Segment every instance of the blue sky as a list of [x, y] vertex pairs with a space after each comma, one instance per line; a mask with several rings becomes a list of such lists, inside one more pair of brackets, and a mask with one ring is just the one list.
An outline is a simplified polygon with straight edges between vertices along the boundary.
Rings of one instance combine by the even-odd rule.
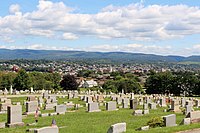
[[147, 53], [163, 55], [181, 55], [185, 56], [196, 55], [200, 55], [200, 0], [179, 0], [174, 1], [158, 0], [106, 0], [50, 0], [11, 0], [7, 1], [0, 1], [0, 48], [19, 49], [41, 49], [66, 50], [103, 51], [101, 52], [120, 51], [136, 53]]

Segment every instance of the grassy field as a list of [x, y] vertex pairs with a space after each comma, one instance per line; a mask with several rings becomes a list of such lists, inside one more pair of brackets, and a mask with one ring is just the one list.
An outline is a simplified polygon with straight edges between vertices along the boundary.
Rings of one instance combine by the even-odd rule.
[[[142, 116], [133, 116], [132, 113], [133, 111], [130, 109], [120, 109], [117, 111], [105, 111], [105, 107], [101, 106], [102, 111], [100, 112], [88, 113], [86, 111], [86, 107], [80, 108], [80, 109], [76, 111], [71, 112], [73, 111], [68, 112], [64, 115], [51, 116], [47, 117], [39, 117], [39, 121], [37, 125], [35, 126], [27, 126], [14, 128], [10, 128], [0, 129], [0, 133], [22, 133], [26, 132], [27, 129], [34, 128], [38, 128], [46, 126], [50, 126], [53, 118], [56, 120], [58, 127], [62, 127], [59, 129], [61, 133], [106, 133], [109, 127], [113, 124], [122, 122], [126, 122], [127, 124], [127, 133], [144, 133], [142, 132], [149, 133], [172, 133], [178, 131], [189, 129], [198, 128], [200, 128], [200, 124], [196, 124], [173, 127], [167, 127], [150, 129], [149, 131], [136, 131], [135, 129], [146, 125], [147, 121], [154, 117], [167, 115], [173, 113], [171, 112], [163, 112], [164, 108], [159, 108], [156, 110], [150, 110], [150, 114]], [[31, 115], [23, 119], [23, 121], [25, 124], [34, 122], [34, 117], [35, 116]], [[176, 114], [177, 118], [177, 124], [180, 124], [181, 120], [185, 117], [182, 113], [178, 113]], [[7, 117], [5, 113], [4, 115], [0, 115], [0, 122], [6, 122]], [[24, 97], [20, 98], [12, 98], [12, 101], [20, 101], [21, 103], [27, 98]], [[75, 99], [71, 100], [75, 103], [78, 103], [84, 105], [84, 102], [77, 99]], [[58, 101], [60, 104], [66, 101], [69, 101], [67, 98], [63, 99], [58, 98]], [[25, 109], [23, 106], [23, 111], [25, 111]], [[46, 111], [42, 111], [43, 113]]]

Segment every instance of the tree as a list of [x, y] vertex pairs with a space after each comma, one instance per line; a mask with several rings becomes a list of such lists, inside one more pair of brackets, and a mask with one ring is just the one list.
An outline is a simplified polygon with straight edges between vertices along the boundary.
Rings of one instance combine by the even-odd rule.
[[145, 84], [146, 90], [147, 93], [150, 94], [167, 94], [171, 93], [171, 92], [173, 88], [173, 84], [174, 80], [173, 76], [171, 72], [162, 72], [160, 73], [150, 73], [153, 75], [150, 75], [147, 79]]
[[16, 78], [14, 80], [14, 88], [17, 90], [23, 90], [30, 89], [31, 85], [30, 83], [30, 79], [28, 75], [25, 70], [21, 69], [18, 73]]
[[138, 82], [134, 79], [130, 79], [121, 77], [122, 78], [117, 79], [119, 80], [112, 81], [114, 80], [109, 80], [104, 83], [103, 88], [108, 91], [111, 91], [116, 93], [117, 92], [121, 92], [123, 88], [124, 90], [124, 92], [127, 93], [133, 92], [136, 93], [143, 92], [142, 88]]
[[54, 90], [59, 90], [60, 88], [61, 75], [58, 73], [46, 73], [45, 75], [45, 79], [50, 82], [51, 82], [52, 86]]
[[78, 82], [77, 84], [75, 77], [72, 75], [67, 74], [69, 75], [64, 75], [63, 78], [60, 83], [61, 87], [65, 90], [77, 90], [78, 86]]

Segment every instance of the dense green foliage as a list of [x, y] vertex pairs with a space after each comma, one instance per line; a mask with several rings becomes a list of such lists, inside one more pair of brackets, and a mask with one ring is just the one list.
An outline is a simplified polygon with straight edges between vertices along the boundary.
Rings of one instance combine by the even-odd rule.
[[162, 117], [155, 117], [153, 118], [147, 122], [147, 125], [150, 125], [148, 126], [152, 128], [159, 127], [163, 127], [164, 125], [164, 121]]
[[195, 95], [199, 95], [200, 93], [200, 76], [197, 75], [197, 74], [190, 72], [178, 72], [174, 73], [170, 72], [162, 72], [158, 73], [151, 73], [151, 75], [147, 79], [145, 85], [147, 94], [167, 94], [184, 95], [188, 96]]
[[127, 93], [132, 92], [136, 93], [140, 93], [143, 92], [142, 88], [138, 82], [140, 80], [132, 74], [131, 73], [125, 74], [116, 73], [112, 73], [112, 76], [114, 76], [114, 80], [110, 80], [106, 81], [104, 85], [103, 84], [103, 89], [105, 89], [107, 91], [118, 92], [122, 92], [122, 89], [124, 89], [124, 92]]
[[22, 70], [19, 71], [16, 78], [14, 80], [14, 88], [17, 90], [25, 90], [30, 88], [31, 86], [30, 78], [26, 72], [26, 71], [22, 69]]
[[78, 82], [77, 84], [75, 77], [72, 75], [67, 74], [69, 75], [64, 75], [62, 81], [60, 83], [61, 87], [65, 90], [77, 90], [78, 86]]
[[0, 72], [0, 89], [2, 90], [5, 88], [9, 89], [12, 84], [13, 86], [13, 88], [17, 90], [24, 90], [28, 89], [29, 90], [32, 86], [34, 89], [35, 90], [39, 90], [46, 89], [48, 90], [53, 89], [58, 90], [62, 89], [60, 87], [61, 75], [57, 73], [50, 73], [32, 72], [27, 72], [23, 69], [18, 72], [19, 73], [11, 72]]
[[13, 85], [13, 82], [16, 76], [16, 73], [10, 72], [4, 73], [6, 72], [0, 72], [0, 89], [2, 90], [6, 88], [10, 88], [11, 85]]

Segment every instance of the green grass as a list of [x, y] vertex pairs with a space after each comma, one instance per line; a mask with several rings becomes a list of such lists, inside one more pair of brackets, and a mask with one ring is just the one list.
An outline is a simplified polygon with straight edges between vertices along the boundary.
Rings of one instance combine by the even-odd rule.
[[[156, 110], [150, 110], [150, 114], [142, 116], [134, 116], [132, 115], [133, 111], [130, 109], [120, 109], [117, 111], [105, 111], [105, 106], [100, 108], [104, 110], [100, 112], [88, 113], [86, 111], [86, 107], [84, 107], [74, 112], [68, 112], [64, 115], [53, 116], [45, 117], [39, 117], [39, 121], [37, 125], [35, 126], [27, 126], [14, 128], [10, 128], [0, 129], [0, 133], [24, 133], [27, 129], [34, 128], [38, 128], [46, 126], [50, 126], [52, 120], [54, 117], [59, 127], [63, 127], [65, 128], [60, 128], [60, 133], [106, 133], [109, 127], [113, 124], [122, 122], [126, 122], [127, 124], [127, 133], [172, 133], [178, 131], [189, 129], [198, 128], [200, 128], [200, 124], [194, 124], [186, 126], [186, 125], [182, 126], [172, 127], [167, 127], [150, 129], [149, 131], [138, 131], [134, 130], [142, 126], [145, 126], [148, 121], [154, 117], [158, 116], [162, 116], [170, 114], [172, 114], [172, 112], [163, 112], [164, 108], [159, 108]], [[65, 101], [72, 101], [75, 103], [84, 104], [84, 102], [77, 99], [72, 99], [68, 100], [66, 96], [66, 99], [58, 98], [58, 103], [62, 103]], [[34, 117], [35, 116], [31, 115], [26, 118], [22, 119], [25, 124], [34, 122]], [[176, 113], [177, 123], [178, 124], [181, 122], [184, 117], [185, 116], [181, 113]], [[4, 115], [0, 115], [0, 122], [6, 122], [7, 117], [5, 113]], [[27, 98], [12, 98], [12, 101], [22, 101]], [[138, 107], [141, 108], [141, 106]]]

